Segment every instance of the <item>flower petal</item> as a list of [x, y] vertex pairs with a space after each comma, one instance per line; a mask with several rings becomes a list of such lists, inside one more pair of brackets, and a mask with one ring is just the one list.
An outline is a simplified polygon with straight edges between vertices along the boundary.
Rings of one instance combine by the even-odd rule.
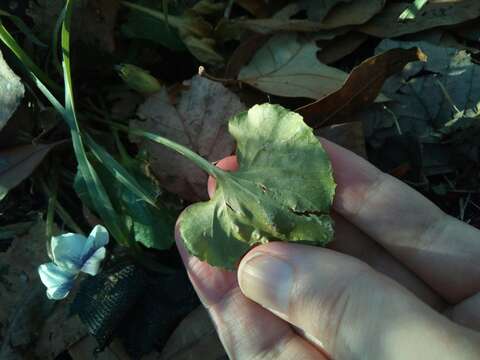
[[109, 240], [109, 234], [106, 228], [100, 225], [96, 225], [91, 232], [87, 240], [87, 242], [92, 242], [92, 247], [96, 250], [108, 244]]
[[106, 228], [100, 225], [96, 225], [91, 232], [87, 239], [83, 250], [82, 259], [82, 265], [100, 248], [108, 244], [109, 238], [109, 234]]
[[38, 271], [40, 278], [42, 282], [47, 288], [47, 298], [55, 300], [60, 300], [66, 297], [72, 288], [77, 274], [65, 270], [53, 263], [47, 263], [39, 266]]
[[104, 259], [106, 255], [106, 251], [105, 247], [100, 247], [102, 248], [97, 249], [93, 255], [86, 261], [81, 270], [81, 271], [90, 275], [95, 276], [99, 271], [102, 260]]
[[82, 259], [84, 252], [85, 245], [87, 241], [86, 237], [80, 234], [69, 233], [58, 236], [52, 237], [51, 245], [54, 263], [65, 270], [72, 271], [78, 271], [83, 265]]

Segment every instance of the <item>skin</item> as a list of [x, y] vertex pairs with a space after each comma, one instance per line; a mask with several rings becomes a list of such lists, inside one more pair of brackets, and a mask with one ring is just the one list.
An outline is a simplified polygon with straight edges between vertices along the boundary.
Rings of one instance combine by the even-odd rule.
[[[237, 273], [214, 268], [187, 254], [177, 233], [177, 243], [191, 280], [202, 302], [209, 312], [230, 359], [436, 359], [480, 359], [480, 231], [444, 213], [431, 202], [400, 181], [381, 172], [365, 160], [331, 142], [321, 140], [332, 161], [337, 188], [333, 209], [336, 226], [335, 239], [327, 249], [293, 244], [274, 242], [253, 248], [241, 261]], [[238, 167], [235, 157], [228, 157], [217, 163], [220, 168], [233, 171]], [[209, 195], [215, 192], [215, 180], [209, 178]]]

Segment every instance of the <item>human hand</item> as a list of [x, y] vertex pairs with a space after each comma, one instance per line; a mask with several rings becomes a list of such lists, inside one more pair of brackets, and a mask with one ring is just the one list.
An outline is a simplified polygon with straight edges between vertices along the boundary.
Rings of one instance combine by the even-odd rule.
[[[334, 204], [335, 239], [327, 249], [287, 243], [275, 242], [255, 247], [242, 260], [236, 273], [215, 268], [187, 254], [177, 231], [177, 243], [191, 280], [201, 300], [210, 313], [226, 351], [231, 359], [436, 359], [480, 359], [480, 231], [444, 213], [427, 199], [395, 178], [382, 173], [367, 161], [328, 141], [321, 140], [332, 161], [337, 188]], [[236, 157], [229, 157], [219, 162], [218, 167], [233, 171], [237, 168]], [[214, 179], [209, 179], [209, 194], [213, 194], [215, 187]]]

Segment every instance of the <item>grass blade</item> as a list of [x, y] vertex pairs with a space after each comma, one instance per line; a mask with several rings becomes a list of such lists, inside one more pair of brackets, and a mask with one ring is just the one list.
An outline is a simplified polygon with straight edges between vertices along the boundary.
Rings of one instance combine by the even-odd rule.
[[35, 79], [40, 81], [56, 91], [60, 92], [61, 88], [45, 73], [38, 67], [18, 44], [12, 36], [5, 27], [1, 21], [0, 24], [0, 39], [16, 56], [29, 71], [31, 76], [33, 74]]
[[157, 207], [155, 201], [155, 195], [144, 190], [135, 178], [112, 156], [100, 146], [87, 134], [85, 137], [87, 144], [91, 150], [93, 155], [97, 158], [114, 177], [118, 181], [128, 188], [141, 199], [154, 207]]
[[63, 66], [65, 89], [65, 116], [67, 121], [71, 127], [72, 142], [78, 163], [80, 172], [87, 186], [90, 197], [95, 200], [96, 210], [104, 221], [112, 234], [116, 238], [118, 242], [124, 245], [129, 245], [131, 242], [126, 229], [120, 221], [109, 197], [95, 170], [88, 159], [83, 142], [75, 110], [71, 73], [70, 50], [70, 36], [73, 0], [67, 0], [65, 7], [65, 18], [62, 26], [61, 37], [61, 42], [63, 58]]
[[0, 17], [5, 17], [9, 19], [30, 41], [36, 45], [40, 46], [41, 47], [47, 47], [47, 45], [45, 44], [35, 36], [35, 35], [30, 29], [23, 21], [22, 19], [7, 12], [0, 10]]

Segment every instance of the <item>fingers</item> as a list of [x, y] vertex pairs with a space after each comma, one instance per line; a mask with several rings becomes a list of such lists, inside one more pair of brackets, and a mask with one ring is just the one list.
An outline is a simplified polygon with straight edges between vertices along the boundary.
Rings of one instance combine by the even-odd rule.
[[446, 299], [455, 303], [480, 291], [480, 231], [452, 217], [448, 216], [423, 196], [395, 178], [382, 173], [368, 162], [349, 151], [326, 140], [321, 140], [332, 161], [337, 186], [334, 209], [380, 244], [423, 279]]
[[395, 258], [391, 255], [382, 247], [338, 214], [333, 213], [333, 217], [335, 222], [335, 238], [333, 242], [329, 244], [328, 248], [354, 257], [364, 262], [377, 271], [389, 277], [408, 289], [420, 299], [433, 308], [439, 311], [445, 310], [446, 306], [445, 301], [422, 280]]
[[192, 283], [204, 306], [208, 309], [223, 345], [230, 359], [252, 359], [256, 358], [269, 359], [326, 359], [316, 348], [294, 332], [288, 323], [280, 319], [257, 304], [246, 298], [239, 289], [235, 273], [214, 268], [194, 257], [188, 255], [177, 232], [177, 245]]
[[[418, 297], [435, 309], [441, 310], [445, 308], [444, 301], [423, 281], [365, 234], [360, 231], [342, 217], [333, 213], [335, 222], [335, 241], [331, 243], [330, 248], [346, 254], [354, 256], [364, 261], [378, 271], [390, 277], [398, 282], [414, 293]], [[234, 171], [238, 169], [238, 164], [236, 156], [230, 156], [218, 161], [217, 166], [225, 170]], [[208, 192], [211, 198], [215, 191], [215, 179], [209, 176], [208, 185]]]
[[480, 293], [478, 293], [465, 300], [459, 304], [451, 307], [446, 313], [447, 316], [455, 322], [469, 328], [480, 332]]
[[[238, 168], [238, 164], [236, 156], [229, 156], [220, 160], [216, 163], [216, 166], [224, 170], [231, 171], [236, 171]], [[216, 183], [216, 179], [210, 176], [209, 175], [207, 187], [209, 197], [212, 198], [215, 192]]]
[[356, 359], [360, 357], [367, 359], [478, 359], [480, 355], [480, 338], [476, 334], [453, 323], [427, 306], [405, 289], [358, 260], [326, 249], [283, 243], [271, 243], [254, 248], [241, 262], [238, 273], [240, 288], [245, 295], [305, 332], [306, 336], [317, 343], [332, 359]]

